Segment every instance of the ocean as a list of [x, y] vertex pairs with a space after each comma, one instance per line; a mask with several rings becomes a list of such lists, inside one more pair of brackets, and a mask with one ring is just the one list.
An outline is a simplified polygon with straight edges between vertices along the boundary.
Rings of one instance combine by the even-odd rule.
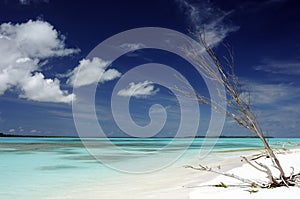
[[[32, 199], [39, 198], [55, 198], [63, 193], [74, 190], [82, 189], [83, 186], [89, 187], [99, 185], [104, 186], [109, 183], [111, 186], [119, 176], [141, 175], [143, 174], [132, 174], [126, 173], [126, 169], [122, 169], [122, 165], [126, 165], [124, 168], [134, 169], [138, 164], [144, 164], [143, 167], [136, 167], [139, 169], [147, 169], [148, 161], [150, 166], [164, 164], [154, 169], [150, 167], [149, 172], [156, 172], [155, 170], [161, 169], [162, 170], [175, 164], [183, 164], [199, 156], [199, 149], [209, 149], [210, 153], [206, 154], [201, 158], [209, 162], [228, 157], [223, 155], [233, 151], [237, 151], [261, 149], [263, 146], [259, 139], [255, 138], [222, 138], [216, 139], [210, 138], [206, 139], [202, 138], [189, 139], [181, 138], [170, 147], [171, 138], [149, 138], [145, 139], [137, 138], [111, 138], [109, 145], [105, 139], [85, 139], [85, 142], [92, 143], [92, 148], [97, 149], [98, 155], [103, 156], [98, 159], [91, 155], [89, 150], [85, 148], [80, 139], [74, 138], [11, 138], [1, 137], [0, 142], [0, 198], [6, 199], [17, 198], [28, 198]], [[287, 142], [300, 144], [300, 138], [267, 138], [272, 147], [278, 148], [283, 147], [294, 147]], [[116, 146], [124, 151], [130, 152], [130, 155], [111, 153]], [[191, 141], [191, 145], [186, 148], [186, 143]], [[100, 163], [103, 157], [106, 164]], [[150, 154], [150, 156], [142, 157], [146, 154]], [[142, 162], [136, 161], [139, 159], [144, 161]], [[202, 145], [206, 142], [205, 146]]]

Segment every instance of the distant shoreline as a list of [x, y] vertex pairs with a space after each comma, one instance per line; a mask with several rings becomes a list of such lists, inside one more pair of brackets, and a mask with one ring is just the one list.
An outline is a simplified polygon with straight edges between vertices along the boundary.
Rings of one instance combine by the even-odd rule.
[[[74, 136], [48, 136], [30, 135], [24, 135], [8, 134], [0, 133], [0, 137], [13, 137], [18, 138], [16, 137], [25, 138], [82, 138], [82, 137]], [[176, 137], [179, 138], [258, 138], [260, 137], [254, 136], [198, 136], [192, 137], [189, 136], [185, 137]], [[134, 137], [107, 137], [109, 138], [136, 138]], [[83, 137], [84, 138], [107, 138], [105, 137]], [[151, 137], [154, 138], [175, 138], [173, 137]], [[274, 137], [268, 136], [264, 138], [276, 138]], [[142, 139], [147, 139], [145, 138], [139, 138]], [[139, 139], [138, 137], [137, 139]]]

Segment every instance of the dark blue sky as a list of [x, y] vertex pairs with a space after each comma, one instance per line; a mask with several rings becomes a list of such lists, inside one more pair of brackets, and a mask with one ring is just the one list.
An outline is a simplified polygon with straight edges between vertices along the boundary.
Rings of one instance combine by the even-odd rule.
[[[300, 3], [296, 0], [264, 0], [254, 1], [234, 0], [230, 1], [212, 0], [178, 0], [128, 1], [114, 0], [94, 1], [24, 0], [0, 0], [0, 43], [0, 54], [0, 59], [9, 61], [0, 61], [0, 81], [3, 86], [0, 90], [0, 131], [6, 133], [40, 135], [76, 135], [70, 100], [72, 89], [70, 83], [74, 68], [83, 67], [84, 63], [79, 64], [100, 42], [122, 31], [143, 27], [159, 27], [172, 29], [188, 35], [195, 29], [195, 25], [203, 26], [206, 31], [213, 36], [209, 42], [213, 43], [217, 54], [221, 57], [226, 53], [221, 43], [225, 42], [231, 45], [235, 53], [236, 69], [242, 83], [251, 89], [258, 117], [266, 135], [284, 137], [300, 137], [297, 125], [300, 121], [300, 12]], [[203, 80], [187, 62], [178, 56], [164, 51], [147, 49], [139, 51], [120, 58], [112, 63], [111, 67], [117, 73], [112, 80], [101, 83], [96, 92], [96, 109], [99, 122], [108, 136], [127, 136], [116, 125], [111, 112], [111, 98], [112, 91], [122, 74], [139, 65], [152, 62], [166, 64], [183, 74], [199, 92], [207, 93]], [[131, 118], [139, 125], [145, 125], [150, 121], [148, 110], [152, 105], [158, 103], [166, 108], [168, 115], [166, 124], [157, 136], [174, 136], [180, 120], [180, 109], [175, 97], [167, 89], [155, 84], [148, 84], [144, 89], [150, 89], [147, 93], [130, 101]], [[228, 118], [222, 131], [222, 135], [250, 135]], [[210, 117], [209, 107], [200, 106], [201, 117], [198, 135], [205, 135]], [[46, 79], [59, 80], [58, 87], [49, 89]], [[34, 31], [40, 27], [47, 27], [48, 32]], [[30, 61], [21, 62], [20, 58], [30, 57]], [[17, 55], [12, 57], [14, 64], [10, 65], [10, 55]], [[28, 32], [33, 36], [28, 40]], [[24, 64], [16, 66], [15, 62]], [[27, 69], [21, 73], [22, 67]]]

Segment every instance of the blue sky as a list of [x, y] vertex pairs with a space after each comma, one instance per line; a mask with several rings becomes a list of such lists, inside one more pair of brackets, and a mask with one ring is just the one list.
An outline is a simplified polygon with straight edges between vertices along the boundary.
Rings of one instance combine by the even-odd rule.
[[[95, 98], [97, 118], [107, 136], [126, 136], [126, 133], [119, 128], [112, 115], [111, 104], [111, 95], [115, 86], [125, 73], [142, 64], [159, 63], [167, 65], [180, 72], [198, 92], [207, 93], [207, 89], [202, 79], [187, 61], [171, 53], [155, 49], [139, 50], [123, 56], [113, 62], [99, 58], [91, 59], [85, 58], [102, 41], [120, 32], [141, 27], [158, 27], [167, 28], [188, 34], [195, 29], [195, 25], [203, 26], [208, 36], [208, 42], [214, 44], [217, 54], [221, 57], [226, 53], [220, 42], [230, 43], [234, 51], [237, 73], [242, 83], [251, 90], [259, 120], [267, 136], [290, 137], [299, 137], [300, 133], [297, 127], [300, 121], [300, 16], [299, 12], [300, 4], [297, 0], [224, 1], [218, 0], [186, 0], [122, 1], [118, 0], [102, 1], [89, 1], [21, 0], [0, 0], [0, 128], [0, 132], [27, 135], [77, 135], [72, 113], [72, 101], [76, 95], [72, 92], [77, 69], [85, 72], [77, 82], [81, 86], [95, 83], [100, 73], [104, 77], [98, 84]], [[127, 98], [133, 88], [139, 88], [131, 99], [129, 107], [132, 119], [139, 125], [146, 125], [150, 122], [149, 109], [154, 103], [164, 106], [167, 114], [165, 126], [158, 132], [157, 136], [174, 136], [180, 123], [180, 108], [177, 100], [169, 90], [150, 81], [145, 80], [124, 85], [118, 96]], [[211, 114], [209, 107], [200, 104], [200, 116], [198, 135], [205, 135]], [[222, 135], [251, 135], [227, 118]], [[133, 44], [123, 43], [124, 48], [136, 48]]]

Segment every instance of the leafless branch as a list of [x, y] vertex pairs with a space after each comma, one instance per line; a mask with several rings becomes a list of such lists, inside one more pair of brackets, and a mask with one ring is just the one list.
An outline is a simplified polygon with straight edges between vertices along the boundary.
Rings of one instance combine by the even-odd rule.
[[200, 167], [195, 167], [188, 165], [186, 165], [185, 168], [190, 168], [196, 170], [202, 171], [206, 171], [214, 173], [225, 176], [236, 179], [242, 182], [250, 185], [251, 186], [256, 186], [264, 188], [265, 186], [266, 185], [247, 179], [246, 179], [232, 173], [228, 173], [212, 169], [212, 168], [206, 166], [200, 165], [198, 166]]
[[[252, 109], [252, 104], [250, 92], [244, 92], [236, 75], [234, 65], [235, 65], [234, 58], [234, 54], [232, 49], [229, 45], [225, 44], [224, 45], [228, 52], [229, 56], [223, 58], [227, 64], [223, 65], [211, 47], [206, 43], [204, 31], [201, 29], [195, 34], [202, 45], [210, 60], [201, 53], [192, 48], [184, 47], [183, 49], [186, 54], [197, 63], [198, 70], [203, 72], [204, 76], [212, 81], [216, 84], [224, 85], [227, 99], [228, 97], [228, 108], [224, 108], [216, 99], [211, 99], [197, 92], [196, 96], [178, 87], [177, 91], [182, 94], [192, 98], [203, 104], [210, 105], [215, 112], [221, 113], [232, 119], [245, 128], [252, 132], [259, 137], [263, 144], [268, 156], [271, 160], [275, 168], [280, 172], [280, 179], [275, 178], [270, 169], [264, 164], [257, 162], [253, 163], [244, 157], [243, 159], [253, 167], [258, 170], [267, 174], [270, 181], [269, 186], [273, 186], [273, 187], [286, 185], [286, 186], [295, 184], [295, 180], [300, 179], [299, 175], [290, 175], [289, 177], [285, 177], [285, 173], [275, 153], [265, 138], [261, 127], [260, 126], [255, 113]], [[197, 170], [204, 170], [216, 173], [218, 172], [206, 167], [200, 166]], [[224, 98], [218, 90], [220, 97]], [[213, 68], [211, 64], [215, 66]], [[184, 83], [188, 82], [182, 81]], [[195, 169], [197, 168], [189, 167]]]

